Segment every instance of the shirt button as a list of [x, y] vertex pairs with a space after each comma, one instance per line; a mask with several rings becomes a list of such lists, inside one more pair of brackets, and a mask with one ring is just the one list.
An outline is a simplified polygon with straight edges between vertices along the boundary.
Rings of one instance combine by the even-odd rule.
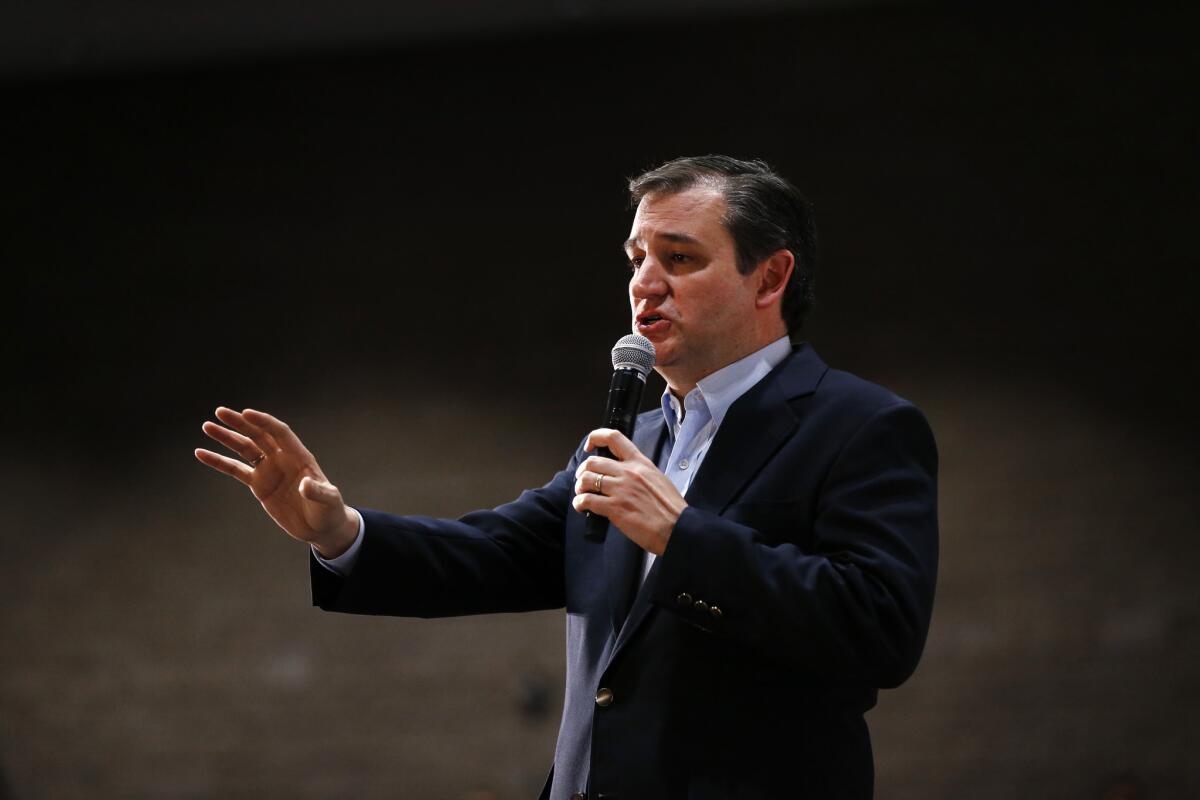
[[721, 609], [717, 605], [712, 605], [709, 610], [713, 618], [720, 618], [723, 613]]
[[682, 592], [677, 596], [676, 600], [679, 605], [685, 607], [691, 605], [693, 601], [691, 595], [686, 592]]
[[709, 606], [705, 601], [701, 600], [697, 600], [694, 605], [695, 609], [702, 612], [709, 611]]
[[614, 697], [612, 690], [605, 688], [600, 688], [595, 695], [595, 701], [598, 706], [602, 707], [606, 707], [612, 704]]
[[678, 463], [679, 468], [682, 470], [686, 470], [689, 466], [689, 462], [687, 458], [682, 458]]
[[586, 795], [581, 792], [576, 792], [571, 795], [569, 800], [586, 800]]

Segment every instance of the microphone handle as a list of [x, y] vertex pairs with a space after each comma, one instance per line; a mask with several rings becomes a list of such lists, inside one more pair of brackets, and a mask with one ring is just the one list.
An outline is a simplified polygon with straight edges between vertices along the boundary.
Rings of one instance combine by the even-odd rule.
[[[610, 385], [603, 427], [614, 429], [628, 437], [632, 437], [646, 376], [633, 369], [627, 368], [619, 368], [614, 371]], [[588, 541], [601, 543], [605, 540], [609, 521], [606, 517], [587, 511], [586, 515], [584, 537]], [[597, 455], [607, 458], [613, 458], [611, 451], [606, 447], [597, 448]]]

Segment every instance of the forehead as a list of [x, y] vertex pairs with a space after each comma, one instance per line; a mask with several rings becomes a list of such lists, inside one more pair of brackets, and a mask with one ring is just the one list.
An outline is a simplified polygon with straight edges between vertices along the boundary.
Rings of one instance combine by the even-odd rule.
[[668, 194], [652, 193], [643, 198], [639, 204], [632, 225], [628, 245], [644, 245], [658, 237], [674, 238], [684, 237], [715, 245], [729, 238], [721, 219], [726, 205], [720, 190], [711, 187], [697, 186], [680, 192]]

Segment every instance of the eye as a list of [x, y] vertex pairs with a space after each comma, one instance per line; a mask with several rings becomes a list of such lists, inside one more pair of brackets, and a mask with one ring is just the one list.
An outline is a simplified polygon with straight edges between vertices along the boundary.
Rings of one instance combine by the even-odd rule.
[[673, 262], [678, 263], [686, 263], [691, 260], [691, 256], [684, 253], [676, 252], [672, 253], [670, 257]]
[[635, 271], [641, 267], [643, 260], [643, 256], [635, 256], [628, 258], [628, 265], [631, 271]]

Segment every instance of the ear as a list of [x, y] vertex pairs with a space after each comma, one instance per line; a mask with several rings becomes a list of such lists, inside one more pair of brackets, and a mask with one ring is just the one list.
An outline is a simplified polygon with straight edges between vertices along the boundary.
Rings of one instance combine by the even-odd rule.
[[791, 251], [786, 249], [780, 249], [759, 263], [756, 270], [759, 276], [759, 281], [755, 302], [756, 308], [767, 308], [774, 304], [782, 302], [782, 297], [791, 275], [795, 267], [795, 258]]

